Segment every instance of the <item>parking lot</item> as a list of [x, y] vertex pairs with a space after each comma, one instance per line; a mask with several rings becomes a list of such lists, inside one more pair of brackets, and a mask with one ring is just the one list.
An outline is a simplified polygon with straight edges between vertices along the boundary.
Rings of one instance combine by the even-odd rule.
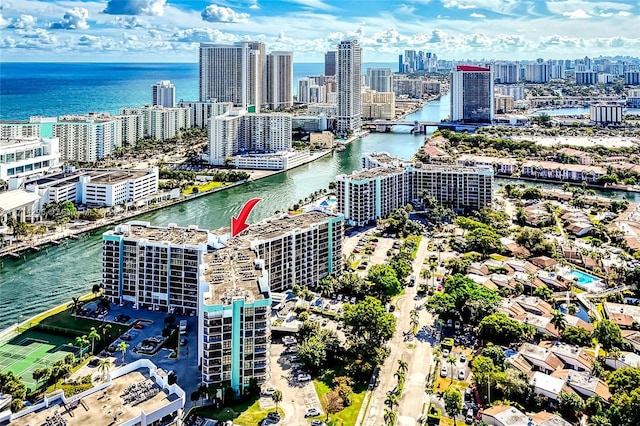
[[[285, 419], [283, 419], [283, 424], [290, 425], [302, 425], [310, 423], [310, 420], [305, 417], [307, 410], [313, 408], [318, 409], [322, 414], [322, 408], [312, 380], [308, 380], [302, 381], [298, 380], [298, 376], [305, 373], [295, 361], [291, 361], [291, 357], [296, 355], [290, 352], [285, 353], [287, 346], [283, 344], [280, 339], [274, 338], [270, 351], [271, 353], [271, 372], [270, 379], [266, 387], [272, 387], [279, 390], [283, 393], [283, 401], [279, 404], [285, 413]], [[274, 404], [270, 396], [264, 395], [260, 400], [260, 405], [262, 409], [273, 408]]]

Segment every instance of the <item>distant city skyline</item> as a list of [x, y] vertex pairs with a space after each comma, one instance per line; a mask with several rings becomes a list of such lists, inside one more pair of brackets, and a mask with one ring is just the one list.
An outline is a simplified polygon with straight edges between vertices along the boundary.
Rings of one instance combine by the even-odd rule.
[[457, 59], [533, 60], [538, 57], [550, 59], [627, 55], [640, 51], [640, 39], [636, 36], [640, 13], [640, 4], [635, 0], [600, 1], [586, 0], [408, 0], [402, 2], [375, 1], [293, 0], [224, 0], [216, 2], [197, 0], [143, 0], [63, 1], [11, 0], [0, 5], [0, 47], [3, 51], [2, 61], [155, 62], [197, 62], [199, 42], [224, 43], [251, 40], [264, 42], [270, 50], [294, 51], [294, 63], [323, 62], [325, 51], [334, 50], [341, 40], [357, 38], [363, 50], [363, 62], [394, 62], [405, 49], [435, 52], [440, 59]]

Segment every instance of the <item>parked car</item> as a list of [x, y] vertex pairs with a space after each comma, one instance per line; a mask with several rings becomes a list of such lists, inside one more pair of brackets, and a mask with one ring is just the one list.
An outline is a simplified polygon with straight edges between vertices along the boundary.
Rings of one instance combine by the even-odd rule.
[[303, 374], [298, 374], [297, 378], [299, 382], [304, 382], [309, 381], [312, 379], [310, 375], [305, 373], [301, 373]]
[[93, 367], [99, 366], [98, 365], [100, 361], [99, 358], [93, 358], [88, 364], [88, 366]]
[[317, 416], [321, 414], [319, 410], [315, 408], [311, 408], [307, 410], [305, 414], [305, 417], [312, 417]]
[[143, 329], [145, 328], [144, 324], [140, 323], [142, 322], [138, 322], [132, 326], [134, 327], [132, 328], [139, 329]]
[[121, 340], [127, 341], [131, 341], [132, 340], [132, 336], [128, 334], [124, 334], [120, 336]]
[[461, 369], [458, 374], [458, 379], [462, 381], [464, 381], [466, 377], [464, 369]]
[[311, 422], [311, 426], [326, 426], [326, 424], [320, 420], [316, 419], [315, 419]]
[[445, 376], [446, 378], [448, 374], [448, 370], [446, 365], [443, 365], [440, 371], [440, 376], [444, 378]]
[[467, 354], [463, 353], [460, 358], [460, 362], [462, 363], [466, 363], [467, 361], [466, 355]]
[[269, 386], [263, 391], [263, 395], [270, 396], [276, 391], [276, 388], [271, 386]]
[[450, 352], [448, 348], [444, 348], [442, 352], [442, 357], [445, 358], [449, 356]]
[[467, 412], [465, 418], [465, 423], [470, 425], [473, 424], [474, 418], [474, 412], [472, 408], [470, 408]]
[[291, 357], [290, 355], [289, 361], [292, 363], [294, 363], [298, 361], [298, 356], [296, 355], [292, 355]]
[[186, 346], [188, 342], [187, 338], [183, 337], [180, 340], [180, 345], [182, 346]]
[[278, 421], [281, 419], [281, 416], [279, 412], [275, 412], [269, 412], [267, 416], [268, 419], [270, 419]]

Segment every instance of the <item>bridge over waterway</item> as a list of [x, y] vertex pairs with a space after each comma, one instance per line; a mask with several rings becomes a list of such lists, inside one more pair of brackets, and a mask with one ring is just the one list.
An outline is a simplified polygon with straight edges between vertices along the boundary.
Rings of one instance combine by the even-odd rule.
[[363, 121], [363, 127], [376, 132], [390, 132], [393, 127], [398, 126], [406, 126], [411, 127], [411, 134], [426, 134], [429, 127], [436, 127], [440, 129], [447, 129], [457, 131], [475, 131], [478, 126], [459, 123], [447, 122], [417, 121], [391, 120], [375, 120], [371, 121]]

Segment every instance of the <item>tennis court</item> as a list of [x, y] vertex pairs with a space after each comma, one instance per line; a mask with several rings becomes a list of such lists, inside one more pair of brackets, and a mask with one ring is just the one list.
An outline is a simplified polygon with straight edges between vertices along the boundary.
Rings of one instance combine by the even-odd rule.
[[0, 372], [4, 372], [11, 371], [18, 375], [30, 390], [35, 389], [36, 383], [32, 376], [33, 372], [37, 369], [47, 367], [51, 368], [56, 361], [64, 359], [69, 353], [73, 353], [75, 356], [79, 356], [79, 348], [71, 345], [68, 338], [48, 335], [30, 331], [17, 336], [0, 346]]

